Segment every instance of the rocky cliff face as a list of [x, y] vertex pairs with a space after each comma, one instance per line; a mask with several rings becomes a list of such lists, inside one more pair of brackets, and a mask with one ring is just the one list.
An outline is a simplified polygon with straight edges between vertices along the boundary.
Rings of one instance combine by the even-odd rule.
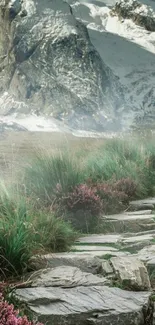
[[[0, 11], [1, 26], [0, 27], [0, 70], [1, 96], [6, 90], [13, 100], [9, 101], [2, 113], [7, 114], [16, 112], [29, 114], [33, 112], [37, 114], [46, 114], [60, 119], [64, 119], [70, 125], [76, 128], [96, 129], [103, 129], [108, 126], [114, 128], [117, 110], [124, 102], [123, 95], [123, 87], [119, 84], [118, 79], [104, 62], [91, 42], [86, 28], [83, 23], [76, 19], [69, 4], [61, 0], [38, 0], [10, 0], [1, 2]], [[5, 96], [6, 102], [9, 96]]]
[[[131, 63], [132, 42], [130, 48], [130, 52], [125, 49], [117, 38], [117, 30], [115, 35], [107, 30], [111, 20], [111, 28], [116, 17], [111, 17], [111, 9], [106, 8], [102, 0], [93, 2], [87, 0], [80, 2], [72, 0], [65, 1], [61, 0], [1, 0], [0, 5], [0, 88], [1, 104], [0, 115], [25, 114], [45, 115], [61, 120], [66, 124], [74, 128], [89, 130], [120, 130], [128, 127], [135, 121], [143, 122], [146, 115], [151, 123], [154, 118], [155, 93], [153, 84], [154, 74], [151, 64], [155, 65], [155, 57], [150, 54], [135, 64], [136, 70]], [[134, 55], [140, 56], [139, 48]], [[118, 4], [114, 14], [118, 14], [117, 10]], [[144, 68], [144, 61], [148, 66]]]

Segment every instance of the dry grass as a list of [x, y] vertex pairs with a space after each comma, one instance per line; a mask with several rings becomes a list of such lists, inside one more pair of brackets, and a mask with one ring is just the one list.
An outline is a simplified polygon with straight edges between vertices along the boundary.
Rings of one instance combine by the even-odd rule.
[[64, 150], [74, 154], [79, 151], [85, 153], [85, 154], [93, 149], [94, 150], [99, 146], [105, 141], [104, 139], [82, 138], [77, 137], [73, 136], [73, 135], [55, 132], [51, 133], [47, 132], [15, 132], [11, 131], [0, 135], [0, 177], [8, 178], [12, 181], [16, 176], [18, 172], [34, 155], [38, 149], [38, 148], [52, 154]]

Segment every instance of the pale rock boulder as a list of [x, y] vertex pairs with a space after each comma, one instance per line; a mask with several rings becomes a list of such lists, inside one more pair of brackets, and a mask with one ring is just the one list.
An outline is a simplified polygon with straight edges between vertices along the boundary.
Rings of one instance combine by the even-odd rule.
[[121, 285], [126, 288], [137, 291], [150, 290], [151, 288], [150, 282], [147, 270], [143, 262], [133, 256], [129, 256], [131, 257], [112, 257], [110, 261], [114, 271], [116, 281]]

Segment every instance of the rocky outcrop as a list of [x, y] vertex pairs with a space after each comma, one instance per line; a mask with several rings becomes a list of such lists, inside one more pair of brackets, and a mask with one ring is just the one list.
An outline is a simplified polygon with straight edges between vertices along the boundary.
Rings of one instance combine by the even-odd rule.
[[[98, 129], [98, 131], [107, 127], [115, 128], [117, 111], [123, 103], [123, 91], [118, 81], [109, 68], [105, 65], [100, 56], [90, 41], [86, 27], [74, 17], [71, 7], [67, 3], [62, 0], [55, 0], [51, 1], [45, 0], [3, 0], [0, 4], [0, 85], [0, 95], [3, 95], [4, 102], [1, 106], [1, 114], [24, 113], [31, 113], [48, 115], [63, 120], [71, 126], [76, 128], [93, 129]], [[8, 93], [4, 95], [7, 90]]]
[[114, 7], [111, 12], [112, 15], [119, 15], [117, 16], [121, 19], [132, 19], [133, 22], [138, 25], [143, 27], [147, 30], [153, 32], [155, 31], [155, 14], [153, 10], [148, 6], [141, 3], [135, 0], [119, 0], [121, 1], [117, 1]]

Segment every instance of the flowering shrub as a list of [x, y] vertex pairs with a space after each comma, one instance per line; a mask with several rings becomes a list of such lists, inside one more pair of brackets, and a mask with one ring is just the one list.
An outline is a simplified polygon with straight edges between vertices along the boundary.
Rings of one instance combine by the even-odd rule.
[[1, 293], [0, 296], [0, 325], [44, 325], [40, 323], [36, 323], [32, 321], [29, 321], [26, 316], [20, 317], [19, 315], [19, 311], [14, 309], [14, 308], [13, 304], [8, 304], [4, 299]]
[[101, 212], [102, 208], [102, 204], [99, 195], [96, 194], [96, 189], [90, 187], [85, 184], [82, 184], [75, 187], [72, 192], [68, 193], [67, 197], [64, 197], [63, 200], [66, 207], [68, 211], [78, 211], [76, 210], [90, 211], [92, 214], [97, 215]]
[[112, 185], [104, 183], [102, 183], [96, 185], [96, 189], [97, 193], [102, 200], [103, 208], [104, 213], [117, 213], [123, 210], [124, 208], [128, 203], [128, 197], [125, 193], [114, 188]]
[[137, 187], [137, 183], [131, 179], [129, 178], [125, 178], [121, 179], [114, 184], [113, 188], [117, 191], [122, 192], [127, 195], [129, 199], [130, 199], [136, 196]]
[[60, 206], [65, 210], [67, 214], [67, 219], [68, 217], [76, 229], [81, 230], [84, 232], [88, 232], [94, 229], [98, 222], [100, 215], [102, 211], [102, 201], [97, 193], [95, 188], [92, 188], [85, 184], [81, 184], [73, 188], [72, 192], [70, 192], [65, 196], [61, 195], [61, 198], [59, 194], [59, 206]]
[[7, 287], [5, 282], [0, 282], [0, 297], [5, 295], [6, 290], [6, 286]]
[[114, 183], [98, 183], [94, 184], [91, 180], [88, 180], [87, 184], [80, 184], [73, 188], [72, 192], [69, 192], [65, 197], [61, 190], [61, 186], [57, 185], [56, 192], [57, 201], [57, 206], [68, 212], [67, 218], [70, 214], [73, 225], [77, 228], [85, 232], [91, 231], [98, 224], [100, 217], [102, 213], [109, 214], [118, 213], [122, 211], [126, 208], [128, 204], [130, 199], [136, 194], [137, 188], [137, 184], [132, 179], [128, 178], [124, 178]]

